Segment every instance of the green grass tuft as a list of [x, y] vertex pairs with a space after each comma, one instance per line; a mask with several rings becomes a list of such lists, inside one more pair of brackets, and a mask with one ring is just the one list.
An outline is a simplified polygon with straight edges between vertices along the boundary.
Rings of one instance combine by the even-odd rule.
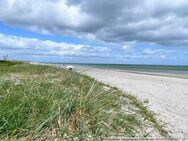
[[[87, 76], [79, 74], [75, 72], [70, 72], [63, 69], [48, 66], [38, 65], [34, 65], [18, 62], [0, 62], [0, 135], [0, 139], [11, 138], [33, 140], [33, 139], [40, 140], [59, 138], [64, 139], [69, 138], [82, 140], [91, 139], [97, 140], [102, 137], [118, 135], [129, 136], [144, 136], [145, 132], [143, 129], [146, 125], [144, 121], [140, 119], [140, 115], [153, 123], [154, 127], [163, 135], [167, 135], [166, 131], [163, 129], [151, 113], [134, 97], [124, 94], [116, 88], [109, 87], [109, 90], [104, 89], [104, 85]], [[124, 111], [122, 108], [124, 106], [130, 106], [134, 109], [139, 108], [139, 115]], [[122, 95], [125, 99], [121, 99]]]

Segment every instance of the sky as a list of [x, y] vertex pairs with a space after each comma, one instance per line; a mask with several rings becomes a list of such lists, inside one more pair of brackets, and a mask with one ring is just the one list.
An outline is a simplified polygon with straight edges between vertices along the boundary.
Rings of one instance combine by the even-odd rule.
[[0, 59], [7, 55], [10, 60], [19, 60], [41, 62], [53, 62], [76, 63], [99, 63], [122, 64], [150, 64], [173, 65], [188, 65], [188, 0], [2, 0], [0, 3]]

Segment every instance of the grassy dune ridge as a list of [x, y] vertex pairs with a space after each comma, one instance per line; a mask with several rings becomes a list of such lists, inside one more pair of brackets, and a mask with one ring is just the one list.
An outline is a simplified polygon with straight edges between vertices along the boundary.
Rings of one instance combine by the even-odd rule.
[[87, 76], [74, 72], [72, 72], [62, 69], [44, 65], [34, 65], [26, 63], [16, 62], [0, 62], [0, 139], [28, 139], [35, 140], [71, 138], [82, 140], [98, 140], [102, 137], [117, 136], [125, 136], [132, 137], [139, 136], [143, 137], [148, 136], [167, 136], [168, 134], [161, 124], [157, 121], [152, 113], [139, 101], [134, 97], [123, 93], [118, 89], [102, 84]]

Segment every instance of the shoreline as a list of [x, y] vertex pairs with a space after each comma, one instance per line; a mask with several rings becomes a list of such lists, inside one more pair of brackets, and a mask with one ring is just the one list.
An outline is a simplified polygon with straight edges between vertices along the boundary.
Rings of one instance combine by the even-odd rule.
[[168, 77], [175, 78], [188, 79], [188, 74], [186, 75], [187, 74], [173, 73], [157, 72], [142, 71], [136, 70], [125, 70], [121, 69], [103, 68], [94, 67], [84, 66], [75, 66], [76, 70], [80, 70], [85, 69], [83, 70], [96, 69], [108, 70], [112, 71], [123, 72], [128, 73], [141, 74], [145, 75], [158, 76]]
[[85, 74], [96, 79], [97, 80], [109, 85], [114, 86], [125, 92], [135, 96], [141, 100], [141, 101], [148, 100], [149, 102], [147, 105], [150, 110], [157, 114], [157, 118], [165, 122], [168, 129], [172, 132], [172, 136], [177, 137], [184, 137], [188, 136], [188, 105], [187, 107], [188, 99], [188, 79], [185, 78], [173, 77], [149, 74], [137, 73], [122, 71], [118, 71], [114, 69], [105, 69], [86, 67], [75, 67], [75, 70], [80, 73]]

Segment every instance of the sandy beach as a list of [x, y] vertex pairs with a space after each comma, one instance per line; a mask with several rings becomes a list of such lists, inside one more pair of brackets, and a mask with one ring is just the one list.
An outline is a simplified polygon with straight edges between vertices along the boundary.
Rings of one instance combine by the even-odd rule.
[[137, 97], [142, 101], [147, 100], [150, 102], [146, 105], [150, 108], [149, 109], [156, 113], [157, 118], [165, 122], [167, 127], [172, 133], [173, 137], [188, 137], [188, 79], [177, 78], [161, 76], [156, 76], [144, 74], [140, 74], [113, 70], [104, 69], [88, 68], [78, 68], [77, 71], [90, 76], [94, 78], [99, 81], [101, 81], [112, 86], [115, 86], [124, 91]]

